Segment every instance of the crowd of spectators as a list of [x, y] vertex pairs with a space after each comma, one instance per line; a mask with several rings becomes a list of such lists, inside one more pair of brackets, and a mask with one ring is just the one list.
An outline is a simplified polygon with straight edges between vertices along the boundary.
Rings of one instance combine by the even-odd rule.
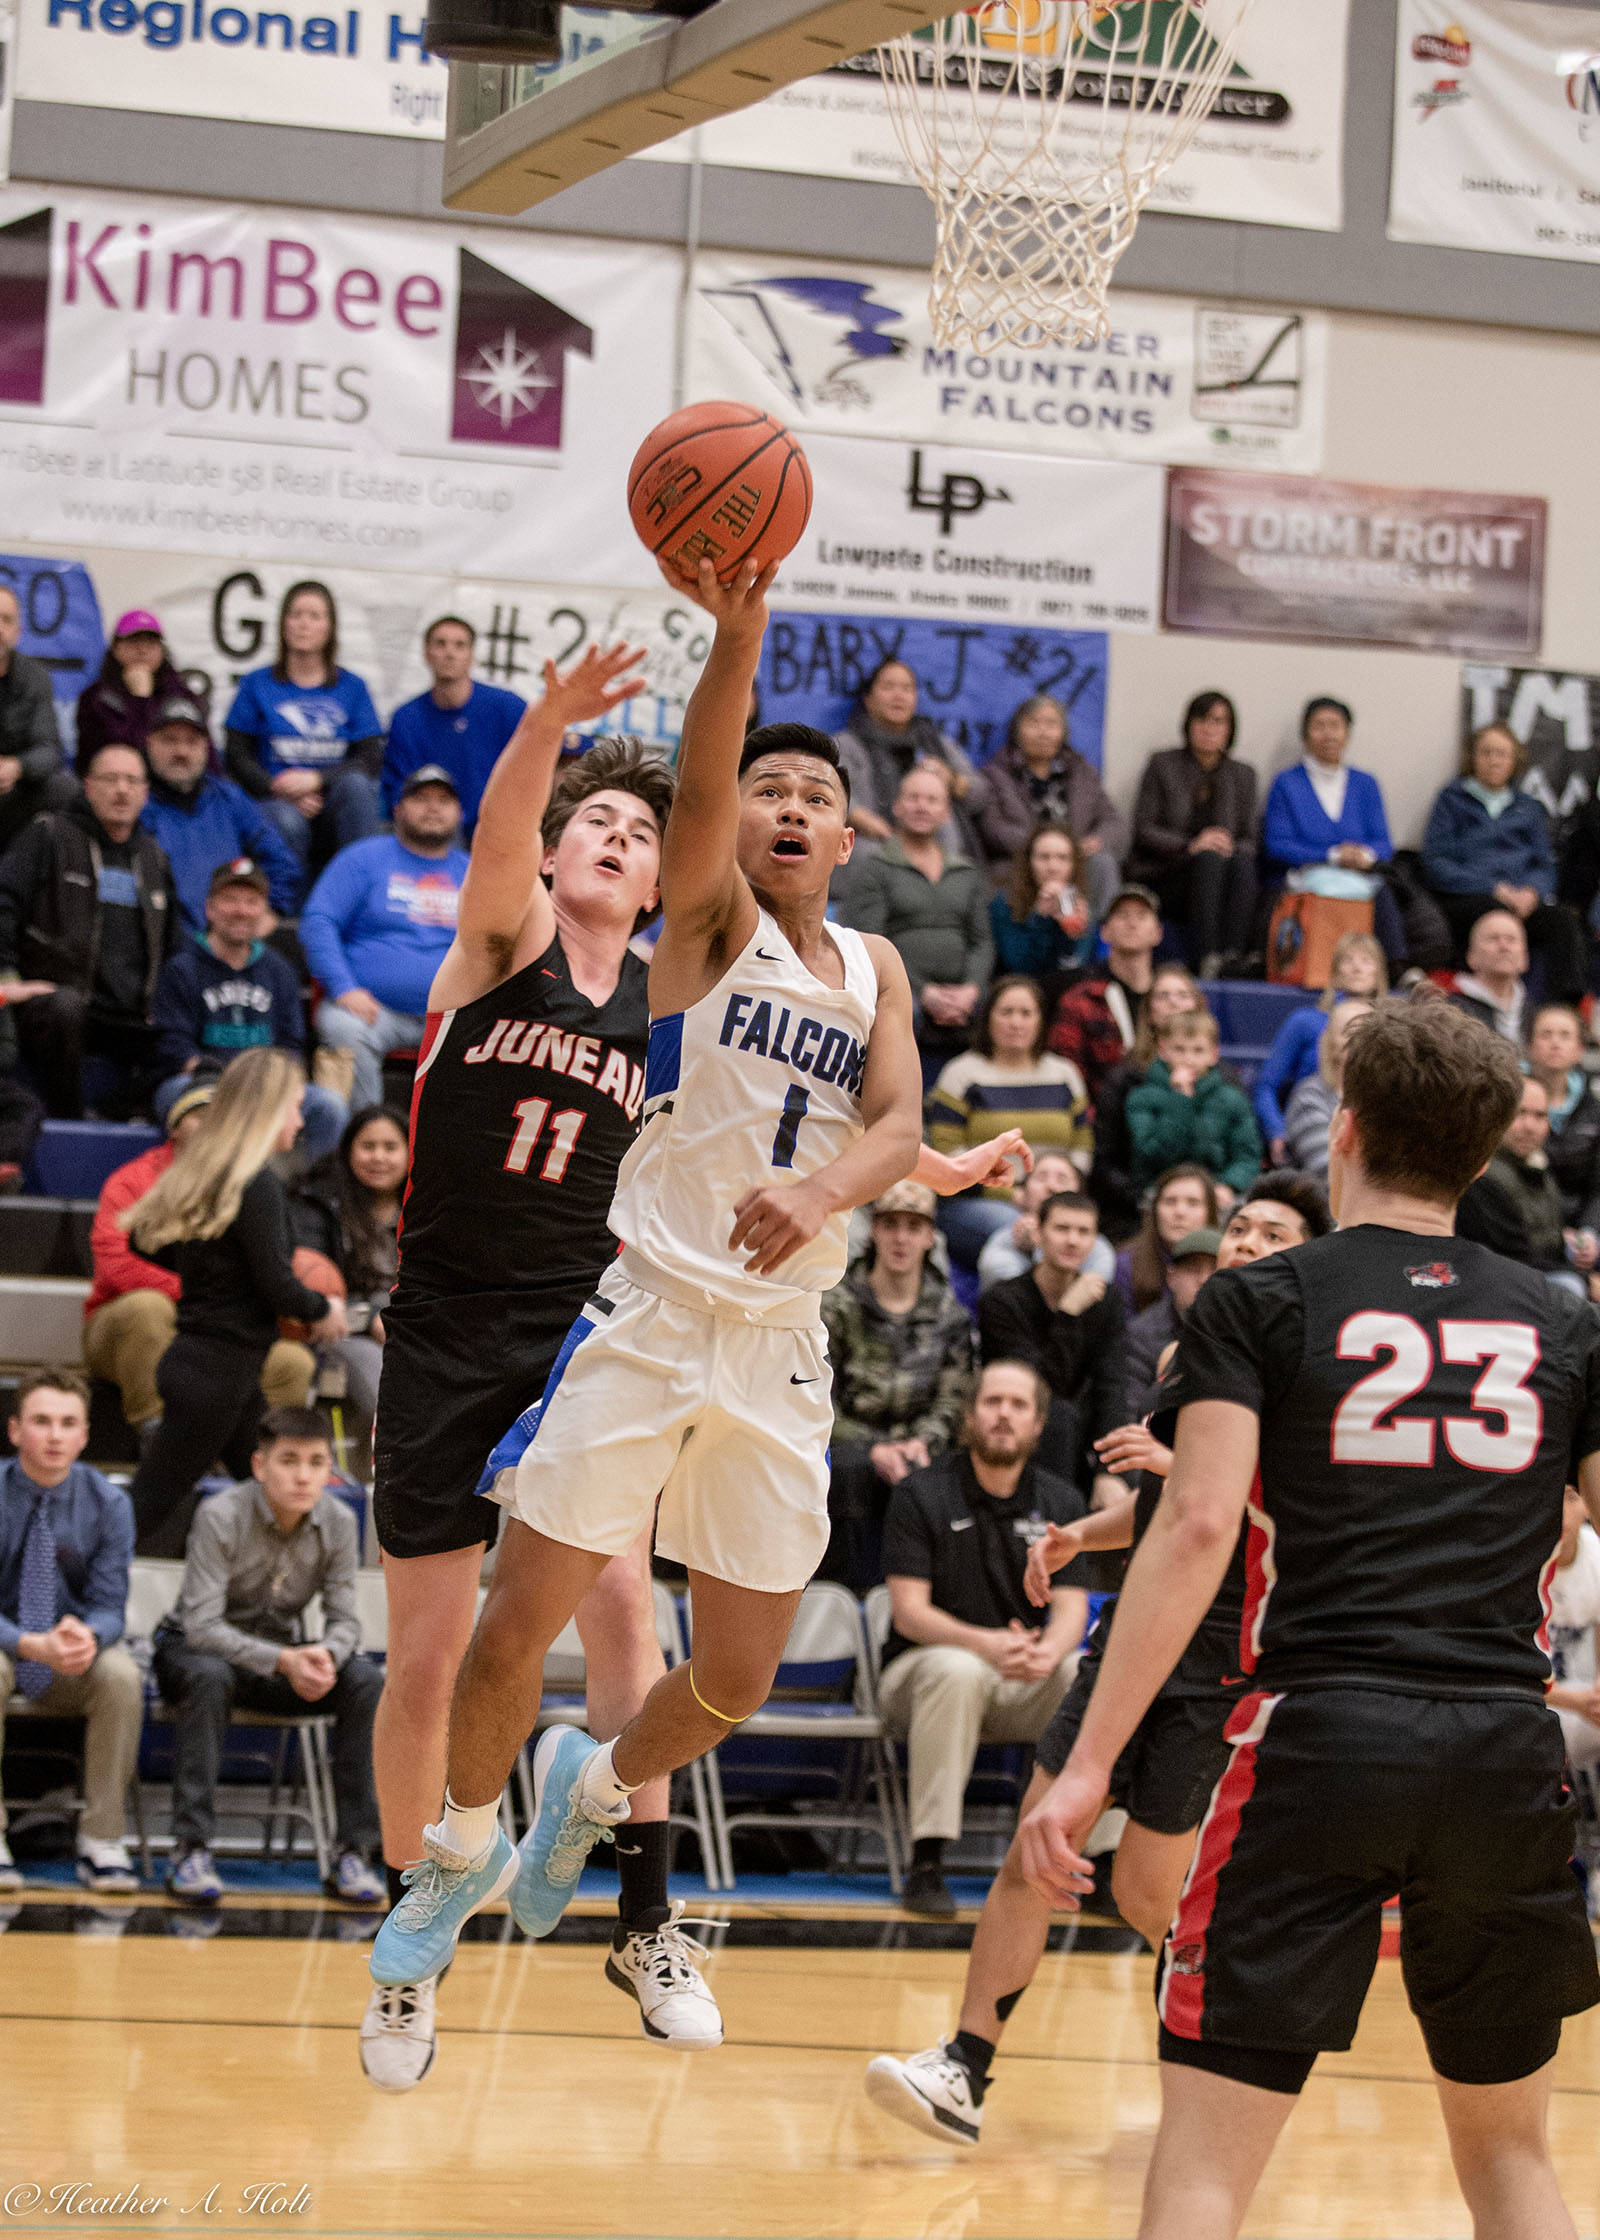
[[[1199, 693], [1121, 814], [1053, 697], [1026, 698], [980, 768], [925, 710], [915, 672], [889, 659], [868, 679], [837, 742], [853, 786], [854, 857], [834, 882], [835, 915], [894, 942], [911, 978], [929, 1141], [952, 1153], [1016, 1127], [1032, 1147], [1032, 1173], [949, 1201], [903, 1182], [856, 1225], [861, 1251], [824, 1307], [835, 1374], [829, 1579], [892, 1593], [885, 1712], [909, 1741], [917, 1901], [944, 1911], [941, 1859], [979, 1743], [1034, 1736], [1072, 1675], [1087, 1579], [1065, 1574], [1042, 1616], [1020, 1591], [1029, 1536], [1121, 1494], [1124, 1440], [1242, 1201], [1322, 1175], [1347, 1040], [1392, 983], [1422, 979], [1525, 1050], [1524, 1105], [1462, 1211], [1462, 1230], [1600, 1299], [1600, 1117], [1583, 1014], [1593, 966], [1578, 865], [1563, 859], [1509, 730], [1487, 726], [1434, 805], [1421, 851], [1397, 860], [1378, 778], [1347, 761], [1352, 711], [1323, 696], [1304, 709], [1301, 759], [1259, 799], [1227, 695]], [[333, 595], [306, 581], [283, 598], [276, 660], [242, 678], [221, 726], [174, 662], [157, 615], [128, 612], [79, 708], [75, 774], [64, 769], [46, 673], [19, 653], [16, 599], [0, 587], [0, 1188], [11, 1142], [8, 1093], [59, 1118], [155, 1116], [167, 1139], [111, 1175], [96, 1218], [83, 1360], [116, 1388], [142, 1451], [125, 1518], [91, 1471], [71, 1480], [84, 1549], [113, 1515], [120, 1550], [186, 1555], [193, 1577], [159, 1647], [157, 1675], [180, 1722], [180, 1896], [215, 1894], [209, 1839], [220, 1732], [230, 1705], [328, 1698], [349, 1744], [339, 1779], [342, 1895], [359, 1896], [374, 1834], [358, 1767], [373, 1689], [336, 1626], [316, 1654], [293, 1637], [294, 1612], [354, 1562], [328, 1471], [365, 1475], [409, 1147], [383, 1068], [419, 1044], [430, 982], [451, 940], [479, 798], [524, 703], [475, 677], [472, 625], [443, 615], [422, 643], [432, 684], [382, 726], [365, 682], [340, 664]], [[84, 1552], [43, 1660], [21, 1616], [0, 1649], [92, 1709], [89, 1846], [108, 1844], [128, 1712]], [[1259, 974], [1285, 897], [1304, 926], [1324, 903], [1350, 924], [1251, 1082], [1234, 1076], [1202, 980]], [[23, 1571], [27, 1494], [76, 1436], [72, 1379], [23, 1396], [0, 1507], [0, 1610]], [[220, 1458], [238, 1482], [232, 1495], [200, 1501], [200, 1481]]]

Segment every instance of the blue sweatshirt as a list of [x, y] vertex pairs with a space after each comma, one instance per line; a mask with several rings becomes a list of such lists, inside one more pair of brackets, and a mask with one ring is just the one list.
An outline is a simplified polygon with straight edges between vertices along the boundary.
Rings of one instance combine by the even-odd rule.
[[1269, 1144], [1284, 1137], [1286, 1128], [1284, 1107], [1295, 1086], [1318, 1068], [1321, 1037], [1329, 1015], [1314, 1005], [1293, 1011], [1280, 1027], [1255, 1083], [1252, 1101], [1260, 1126]]
[[300, 935], [309, 963], [329, 1000], [360, 986], [386, 1007], [406, 1015], [423, 1016], [432, 979], [454, 938], [460, 891], [470, 861], [465, 851], [453, 848], [446, 857], [425, 857], [408, 849], [390, 835], [358, 842], [338, 852], [316, 883], [301, 914]]
[[269, 877], [271, 903], [279, 913], [292, 914], [300, 902], [302, 873], [296, 858], [270, 818], [235, 783], [207, 775], [189, 796], [155, 778], [140, 822], [162, 845], [171, 864], [184, 928], [197, 935], [205, 930], [205, 904], [210, 877], [219, 865], [246, 856], [258, 861]]
[[203, 936], [181, 944], [162, 969], [153, 1001], [152, 1018], [159, 1035], [161, 1062], [170, 1074], [182, 1070], [192, 1058], [203, 1057], [224, 1065], [242, 1050], [271, 1045], [302, 1055], [304, 1044], [304, 1020], [297, 974], [285, 956], [261, 943], [254, 944], [247, 965], [237, 969], [216, 956]]
[[353, 672], [340, 668], [328, 686], [302, 687], [280, 677], [270, 665], [247, 673], [240, 683], [226, 719], [226, 729], [250, 736], [257, 759], [269, 779], [287, 770], [310, 768], [326, 775], [345, 761], [351, 744], [381, 736], [383, 729], [365, 682]]
[[1459, 778], [1441, 791], [1430, 815], [1422, 849], [1424, 874], [1429, 887], [1449, 895], [1491, 896], [1497, 883], [1533, 887], [1547, 904], [1555, 892], [1555, 858], [1548, 819], [1543, 806], [1527, 793], [1518, 792], [1496, 818]]
[[1371, 848], [1378, 861], [1387, 861], [1393, 853], [1378, 780], [1366, 771], [1346, 767], [1346, 791], [1341, 815], [1336, 824], [1323, 809], [1304, 767], [1299, 764], [1275, 777], [1267, 798], [1262, 827], [1262, 853], [1269, 871], [1279, 876], [1290, 870], [1326, 862], [1332, 846], [1353, 842]]
[[396, 708], [391, 721], [380, 780], [384, 813], [391, 818], [406, 776], [429, 764], [440, 764], [454, 777], [460, 795], [464, 830], [470, 836], [490, 773], [521, 718], [526, 704], [518, 694], [475, 681], [468, 701], [458, 709], [441, 709], [428, 691]]

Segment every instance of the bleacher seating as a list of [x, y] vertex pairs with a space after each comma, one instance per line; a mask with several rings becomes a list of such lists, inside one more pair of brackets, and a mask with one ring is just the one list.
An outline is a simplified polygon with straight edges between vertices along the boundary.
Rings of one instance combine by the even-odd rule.
[[1219, 1027], [1221, 1059], [1231, 1067], [1245, 1089], [1251, 1089], [1280, 1028], [1291, 1013], [1317, 1001], [1316, 994], [1300, 988], [1255, 981], [1208, 981], [1200, 984]]
[[90, 1120], [78, 1121], [46, 1120], [24, 1172], [23, 1189], [30, 1194], [73, 1199], [96, 1199], [110, 1173], [164, 1140], [158, 1127]]

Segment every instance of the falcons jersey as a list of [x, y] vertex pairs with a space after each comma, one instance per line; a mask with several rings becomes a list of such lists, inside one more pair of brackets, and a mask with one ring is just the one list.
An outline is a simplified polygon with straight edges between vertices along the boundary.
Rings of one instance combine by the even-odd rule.
[[1264, 1686], [1362, 1686], [1431, 1695], [1541, 1690], [1549, 1677], [1547, 1588], [1562, 1523], [1563, 1489], [1585, 1456], [1600, 1449], [1600, 1315], [1538, 1274], [1465, 1240], [1362, 1225], [1211, 1278], [1190, 1311], [1162, 1400], [1162, 1414], [1201, 1400], [1235, 1401], [1260, 1417], [1260, 1464], [1247, 1512], [1240, 1664]]
[[411, 1099], [411, 1173], [403, 1208], [398, 1298], [495, 1291], [583, 1297], [617, 1251], [607, 1221], [620, 1163], [635, 1139], [644, 1099], [644, 1063], [648, 1026], [645, 964], [629, 952], [612, 995], [598, 1008], [575, 987], [558, 934], [542, 955], [473, 1003], [428, 1017]]

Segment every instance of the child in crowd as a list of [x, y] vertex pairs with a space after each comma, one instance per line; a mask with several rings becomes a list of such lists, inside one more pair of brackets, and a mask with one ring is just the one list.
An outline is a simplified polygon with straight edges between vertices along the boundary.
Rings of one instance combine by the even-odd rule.
[[1127, 1124], [1133, 1148], [1133, 1184], [1142, 1192], [1169, 1166], [1191, 1161], [1207, 1169], [1227, 1196], [1222, 1208], [1224, 1218], [1234, 1195], [1246, 1188], [1262, 1165], [1262, 1139], [1246, 1095], [1218, 1071], [1219, 1037], [1216, 1022], [1208, 1013], [1189, 1011], [1166, 1021], [1156, 1035], [1156, 1056], [1143, 1083], [1129, 1092], [1126, 1105]]

